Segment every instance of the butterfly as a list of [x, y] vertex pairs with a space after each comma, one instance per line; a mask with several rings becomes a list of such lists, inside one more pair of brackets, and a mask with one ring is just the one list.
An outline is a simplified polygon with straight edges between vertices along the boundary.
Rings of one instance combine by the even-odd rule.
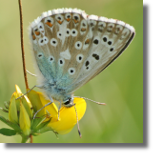
[[74, 105], [73, 102], [74, 97], [73, 95], [74, 91], [84, 85], [101, 72], [115, 60], [128, 46], [133, 38], [135, 34], [135, 29], [130, 25], [118, 20], [105, 18], [106, 17], [99, 17], [95, 15], [88, 15], [83, 11], [78, 9], [64, 8], [60, 9], [55, 9], [51, 11], [45, 12], [39, 17], [31, 23], [30, 28], [30, 38], [32, 46], [32, 51], [34, 58], [37, 76], [39, 85], [37, 87], [41, 88], [45, 94], [51, 101], [55, 100], [60, 102], [66, 107], [70, 107]]

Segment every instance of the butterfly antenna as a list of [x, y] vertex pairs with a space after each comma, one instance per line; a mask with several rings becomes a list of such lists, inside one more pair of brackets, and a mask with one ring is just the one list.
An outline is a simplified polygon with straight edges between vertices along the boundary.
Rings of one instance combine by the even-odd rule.
[[75, 104], [74, 105], [75, 110], [76, 114], [77, 124], [78, 131], [80, 138], [82, 137], [79, 126], [79, 124], [77, 112]]
[[36, 78], [37, 75], [30, 72], [31, 71], [26, 70], [26, 72], [32, 76], [35, 76]]
[[82, 98], [93, 102], [99, 105], [107, 105], [104, 103], [98, 102], [87, 98], [85, 97], [73, 96], [75, 97]]

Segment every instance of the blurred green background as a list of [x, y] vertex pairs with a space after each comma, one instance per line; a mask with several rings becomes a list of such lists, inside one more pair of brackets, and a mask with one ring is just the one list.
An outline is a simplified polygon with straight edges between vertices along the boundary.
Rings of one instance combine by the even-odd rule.
[[[30, 49], [31, 49], [29, 40], [28, 31], [29, 24], [43, 12], [52, 9], [65, 7], [78, 8], [85, 10], [87, 14], [94, 14], [100, 16], [104, 16], [108, 18], [113, 18], [121, 20], [134, 26], [136, 30], [136, 35], [133, 41], [123, 54], [105, 70], [84, 86], [75, 92], [75, 95], [86, 97], [98, 101], [106, 103], [106, 106], [99, 106], [87, 100], [87, 109], [83, 118], [80, 122], [80, 127], [82, 134], [82, 138], [80, 139], [77, 132], [77, 126], [75, 126], [71, 132], [65, 135], [59, 135], [59, 140], [52, 132], [43, 134], [34, 138], [34, 143], [143, 143], [143, 2], [139, 0], [72, 0], [22, 0], [23, 8], [24, 32], [24, 42], [26, 55], [27, 69], [32, 72], [34, 72]], [[24, 94], [25, 90], [25, 85], [24, 81], [21, 56], [20, 39], [19, 19], [18, 0], [0, 0], [0, 107], [3, 106], [3, 102], [9, 100], [15, 89], [14, 85], [18, 84]], [[21, 141], [20, 136], [7, 137], [0, 135], [0, 142], [9, 143], [16, 143]], [[36, 82], [34, 77], [28, 76], [30, 87], [34, 86]], [[7, 126], [0, 122], [0, 123], [0, 128]], [[7, 116], [8, 115], [0, 111], [0, 115]]]

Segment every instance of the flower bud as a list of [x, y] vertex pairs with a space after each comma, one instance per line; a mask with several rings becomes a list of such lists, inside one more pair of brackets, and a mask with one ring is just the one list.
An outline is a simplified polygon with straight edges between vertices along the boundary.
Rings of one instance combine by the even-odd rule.
[[9, 120], [14, 123], [18, 123], [17, 109], [16, 104], [16, 99], [15, 101], [16, 97], [16, 93], [14, 92], [12, 96], [10, 101], [9, 112]]
[[22, 102], [30, 118], [34, 117], [33, 116], [32, 106], [30, 101], [27, 96], [23, 96], [22, 98]]
[[31, 124], [29, 116], [23, 104], [21, 102], [20, 105], [20, 109], [19, 122], [20, 128], [23, 132], [23, 134], [28, 136], [30, 134], [30, 130]]

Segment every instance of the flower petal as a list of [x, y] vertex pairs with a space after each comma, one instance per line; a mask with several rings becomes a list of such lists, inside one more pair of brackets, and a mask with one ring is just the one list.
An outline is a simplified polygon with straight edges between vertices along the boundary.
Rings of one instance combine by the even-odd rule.
[[32, 105], [30, 101], [27, 96], [24, 95], [22, 98], [22, 102], [30, 118], [32, 118], [33, 114], [32, 107]]
[[20, 97], [22, 94], [23, 96], [23, 94], [20, 89], [18, 85], [15, 85], [16, 93], [17, 93], [17, 97]]
[[[28, 93], [28, 97], [30, 101], [31, 102], [35, 112], [36, 112], [43, 107], [42, 103], [41, 102], [40, 96], [39, 96], [38, 92], [37, 92], [33, 90], [32, 90]], [[41, 112], [40, 110], [36, 116], [39, 117], [40, 117], [46, 114], [46, 108], [42, 109]]]
[[[58, 110], [57, 106], [53, 103], [49, 105], [46, 107], [46, 108], [50, 114], [52, 118], [52, 121], [57, 121], [58, 117]], [[41, 102], [43, 106], [49, 103], [50, 101], [51, 100], [47, 100], [41, 92], [38, 92]]]
[[[51, 122], [47, 125], [55, 131], [59, 133], [60, 134], [65, 134], [71, 131], [73, 127], [77, 122], [75, 109], [74, 106], [70, 107], [65, 107], [63, 106], [60, 110], [60, 120], [56, 122], [51, 121]], [[86, 103], [84, 99], [82, 98], [74, 98], [74, 102], [77, 112], [78, 120], [80, 120], [83, 116], [85, 114], [86, 108]]]

